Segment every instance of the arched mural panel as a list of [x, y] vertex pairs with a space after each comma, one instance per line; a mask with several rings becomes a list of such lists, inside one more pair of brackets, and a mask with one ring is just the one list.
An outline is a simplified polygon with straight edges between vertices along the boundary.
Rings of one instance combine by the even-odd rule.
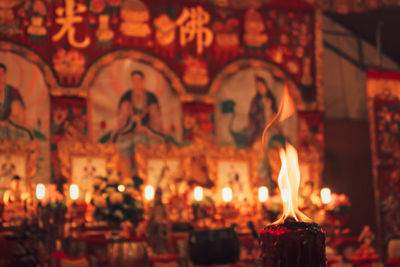
[[5, 68], [0, 67], [0, 94], [1, 104], [0, 111], [1, 115], [0, 124], [0, 138], [4, 140], [9, 140], [13, 142], [17, 140], [22, 140], [26, 142], [38, 142], [39, 155], [36, 168], [36, 173], [32, 179], [33, 183], [50, 181], [50, 148], [49, 144], [50, 138], [50, 106], [49, 91], [43, 74], [39, 67], [23, 57], [12, 52], [0, 51], [0, 62]]
[[115, 143], [119, 146], [122, 159], [120, 168], [127, 174], [134, 172], [134, 160], [133, 155], [137, 144], [151, 145], [164, 143], [168, 141], [180, 142], [182, 138], [182, 114], [180, 97], [171, 87], [165, 76], [152, 65], [131, 58], [115, 59], [111, 64], [99, 70], [89, 89], [89, 110], [91, 118], [90, 129], [92, 137], [95, 141]]
[[[216, 141], [219, 146], [231, 146], [249, 151], [258, 151], [260, 156], [258, 160], [256, 178], [252, 178], [259, 184], [266, 184], [273, 188], [280, 170], [279, 149], [285, 140], [295, 145], [299, 152], [301, 174], [303, 183], [310, 181], [318, 188], [320, 184], [322, 167], [322, 142], [319, 137], [322, 131], [321, 124], [315, 125], [310, 125], [309, 112], [316, 108], [315, 103], [304, 102], [301, 96], [301, 91], [288, 74], [283, 71], [276, 65], [268, 62], [255, 59], [240, 59], [224, 67], [214, 79], [210, 89], [210, 95], [215, 99], [215, 125]], [[288, 86], [288, 93], [294, 104], [292, 116], [276, 124], [267, 131], [264, 148], [261, 143], [262, 134], [265, 127], [275, 115], [281, 103], [284, 92], [284, 86]], [[318, 142], [315, 149], [309, 148]], [[311, 175], [310, 171], [316, 172]]]

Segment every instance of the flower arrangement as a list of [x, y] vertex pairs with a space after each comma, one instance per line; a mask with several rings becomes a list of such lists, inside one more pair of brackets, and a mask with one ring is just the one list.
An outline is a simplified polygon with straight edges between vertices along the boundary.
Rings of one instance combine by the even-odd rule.
[[345, 194], [337, 194], [333, 193], [331, 197], [331, 200], [327, 206], [326, 209], [327, 212], [333, 215], [343, 215], [347, 213], [351, 205], [351, 204], [348, 198]]
[[139, 200], [140, 194], [138, 190], [142, 182], [141, 179], [136, 176], [129, 178], [120, 179], [118, 175], [114, 173], [107, 177], [99, 177], [95, 178], [93, 186], [94, 191], [91, 202], [95, 209], [93, 215], [94, 218], [99, 221], [106, 221], [110, 223], [119, 224], [126, 221], [130, 222], [133, 226], [137, 226], [143, 217], [142, 201]]
[[56, 52], [53, 57], [53, 62], [54, 68], [57, 73], [61, 79], [67, 79], [69, 83], [76, 82], [79, 80], [85, 69], [85, 65], [86, 61], [85, 55], [77, 50], [76, 49], [66, 50], [62, 48], [58, 48]]

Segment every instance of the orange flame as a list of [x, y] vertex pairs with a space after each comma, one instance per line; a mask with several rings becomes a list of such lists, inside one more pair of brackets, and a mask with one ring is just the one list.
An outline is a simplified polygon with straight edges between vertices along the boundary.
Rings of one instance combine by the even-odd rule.
[[309, 218], [298, 209], [298, 194], [300, 183], [300, 175], [298, 161], [298, 157], [296, 149], [290, 144], [286, 142], [286, 149], [281, 148], [280, 153], [280, 157], [282, 165], [278, 178], [278, 184], [282, 195], [282, 199], [284, 199], [284, 192], [289, 192], [288, 200], [285, 202], [283, 202], [283, 213], [280, 219], [279, 219], [272, 224], [279, 224], [283, 223], [286, 219], [291, 217], [297, 221], [303, 221], [308, 222], [312, 220]]
[[[280, 157], [282, 166], [278, 178], [278, 184], [280, 189], [283, 202], [283, 213], [280, 219], [279, 219], [272, 224], [278, 224], [283, 223], [288, 218], [292, 218], [298, 221], [303, 221], [308, 222], [312, 220], [301, 212], [298, 207], [298, 194], [300, 183], [300, 174], [298, 162], [298, 157], [296, 149], [286, 141], [285, 149], [281, 148], [280, 153]], [[289, 92], [288, 84], [285, 83], [283, 93], [278, 111], [265, 128], [262, 137], [262, 144], [265, 145], [265, 135], [268, 129], [275, 123], [280, 122], [292, 116], [295, 112], [295, 104]]]

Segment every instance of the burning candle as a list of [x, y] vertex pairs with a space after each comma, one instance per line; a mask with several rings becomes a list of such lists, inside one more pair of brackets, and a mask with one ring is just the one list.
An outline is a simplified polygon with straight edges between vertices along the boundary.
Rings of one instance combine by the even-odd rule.
[[284, 209], [281, 218], [276, 221], [271, 225], [267, 226], [264, 230], [260, 232], [260, 245], [262, 252], [261, 257], [263, 267], [326, 267], [325, 246], [325, 236], [321, 230], [321, 227], [312, 221], [298, 209], [298, 193], [300, 182], [300, 176], [297, 153], [294, 147], [286, 142], [285, 149], [281, 148], [280, 155], [282, 166], [278, 178], [278, 183], [281, 193]]
[[258, 194], [260, 203], [261, 202], [266, 202], [268, 200], [269, 194], [268, 188], [264, 186], [260, 186], [262, 187], [259, 187]]
[[36, 198], [41, 201], [44, 199], [45, 195], [45, 190], [46, 192], [45, 185], [43, 184], [37, 184], [36, 189]]
[[145, 199], [148, 201], [150, 201], [154, 199], [154, 187], [150, 185], [147, 185], [145, 188]]
[[232, 189], [229, 187], [224, 187], [222, 190], [222, 198], [224, 202], [231, 202], [232, 200]]
[[200, 186], [196, 186], [194, 190], [194, 197], [195, 201], [201, 201], [203, 198], [203, 188]]
[[329, 204], [331, 200], [331, 190], [328, 188], [325, 188], [321, 189], [321, 200], [323, 204]]
[[72, 186], [71, 184], [69, 189], [70, 197], [70, 198], [75, 201], [79, 198], [79, 188], [76, 184], [72, 184]]

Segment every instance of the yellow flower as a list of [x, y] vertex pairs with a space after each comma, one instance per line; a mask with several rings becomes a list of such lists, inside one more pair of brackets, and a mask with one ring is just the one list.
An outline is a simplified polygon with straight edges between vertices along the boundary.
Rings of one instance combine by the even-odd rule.
[[126, 187], [131, 186], [133, 186], [133, 180], [130, 178], [125, 178], [122, 180], [122, 184], [126, 186]]
[[123, 195], [121, 193], [115, 192], [110, 195], [110, 203], [113, 204], [119, 204], [123, 202]]
[[118, 184], [120, 181], [119, 177], [115, 174], [112, 174], [108, 179], [108, 183], [111, 184]]
[[107, 204], [106, 201], [106, 199], [100, 196], [95, 195], [94, 197], [93, 195], [93, 202], [96, 207], [101, 208], [105, 208]]

